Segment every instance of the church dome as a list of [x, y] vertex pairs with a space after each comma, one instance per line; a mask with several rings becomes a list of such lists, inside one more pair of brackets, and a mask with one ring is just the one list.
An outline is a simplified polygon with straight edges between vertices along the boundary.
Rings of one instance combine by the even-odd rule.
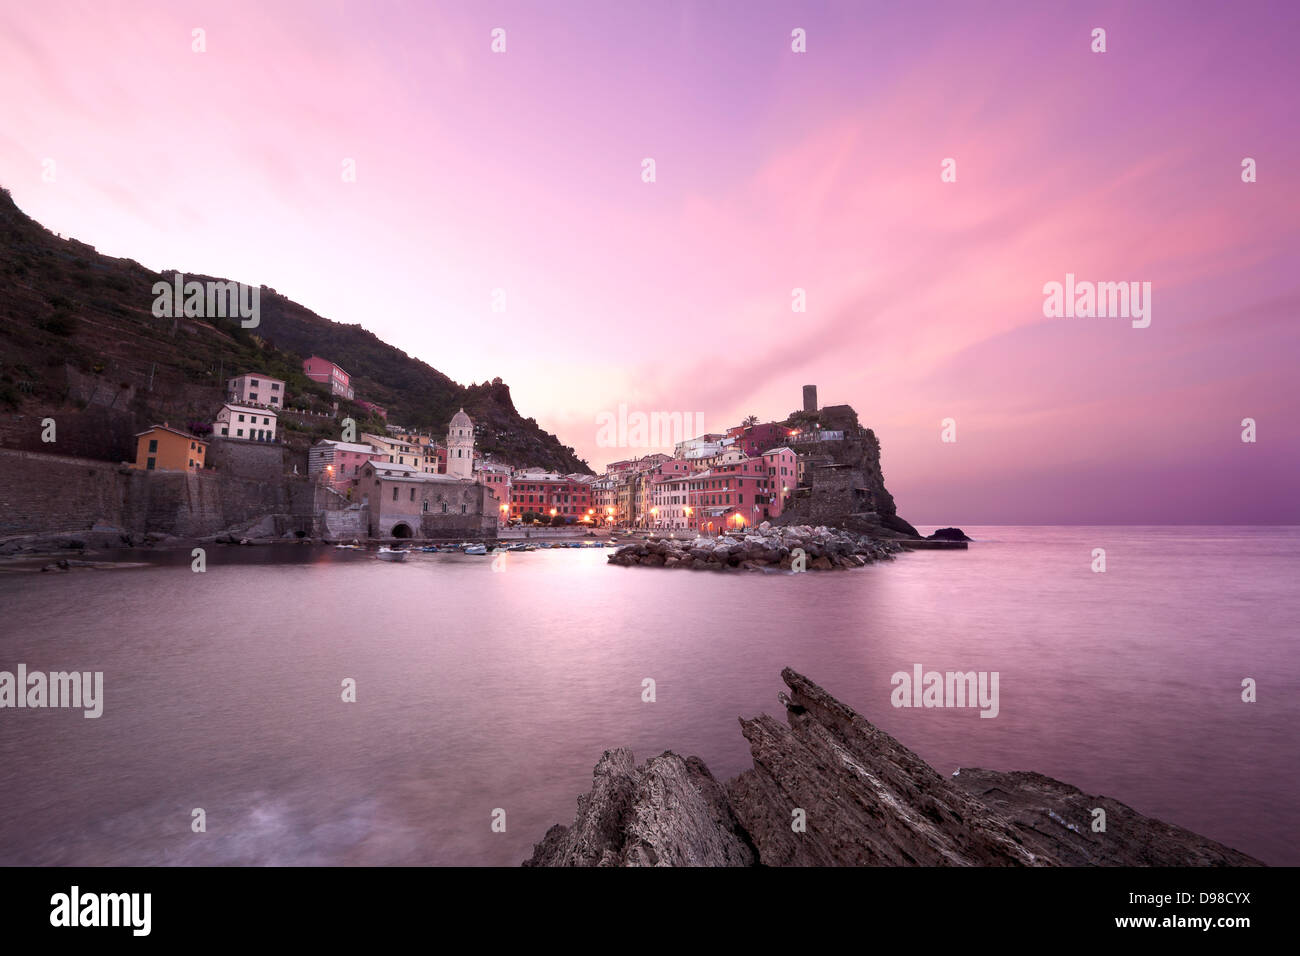
[[458, 427], [467, 428], [472, 428], [472, 420], [464, 411], [462, 407], [453, 417], [450, 423], [450, 427], [454, 428]]

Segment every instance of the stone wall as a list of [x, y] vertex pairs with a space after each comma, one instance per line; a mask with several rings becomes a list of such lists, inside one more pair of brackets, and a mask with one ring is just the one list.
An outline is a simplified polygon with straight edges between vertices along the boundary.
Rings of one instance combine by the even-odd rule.
[[420, 533], [423, 537], [431, 539], [456, 539], [471, 538], [475, 539], [496, 538], [498, 523], [495, 513], [476, 515], [430, 514], [422, 515]]
[[315, 485], [304, 477], [282, 476], [273, 482], [209, 472], [149, 472], [93, 460], [0, 448], [0, 535], [89, 530], [97, 521], [135, 533], [159, 532], [181, 536], [206, 536], [268, 515], [275, 516], [281, 531], [311, 530], [316, 522]]
[[120, 474], [121, 466], [107, 462], [29, 451], [0, 449], [0, 535], [61, 531], [86, 530], [98, 521], [125, 528], [126, 520], [123, 491], [125, 476]]
[[203, 536], [244, 524], [264, 516], [273, 516], [278, 520], [292, 516], [308, 522], [286, 520], [284, 528], [277, 531], [310, 529], [315, 518], [313, 485], [304, 478], [281, 477], [279, 481], [262, 481], [216, 473], [149, 472], [136, 470], [129, 474], [127, 492], [128, 531], [158, 531], [184, 536]]
[[251, 478], [264, 481], [277, 481], [288, 472], [292, 472], [292, 467], [286, 467], [287, 448], [282, 444], [271, 442], [260, 442], [234, 438], [213, 436], [209, 440], [206, 460], [208, 467], [218, 472], [242, 478]]
[[336, 511], [321, 511], [321, 533], [329, 539], [342, 540], [362, 539], [368, 537], [369, 515], [368, 509], [360, 508], [354, 510]]

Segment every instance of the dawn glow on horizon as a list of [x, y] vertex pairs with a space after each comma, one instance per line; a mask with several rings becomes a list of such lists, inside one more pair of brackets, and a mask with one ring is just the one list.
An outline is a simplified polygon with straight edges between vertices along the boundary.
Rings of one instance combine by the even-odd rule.
[[[882, 442], [885, 477], [902, 513], [921, 523], [1298, 523], [1300, 296], [1300, 133], [1289, 109], [1300, 75], [1293, 47], [1300, 9], [1288, 4], [1050, 4], [995, 19], [962, 2], [872, 8], [852, 3], [445, 4], [241, 2], [100, 5], [56, 2], [0, 7], [0, 53], [9, 81], [0, 93], [0, 180], [23, 211], [52, 230], [146, 265], [264, 284], [334, 321], [359, 325], [464, 384], [502, 377], [518, 407], [601, 471], [607, 462], [661, 449], [600, 448], [598, 415], [619, 409], [701, 414], [708, 430], [786, 417], [814, 382], [824, 404], [850, 403]], [[1151, 283], [1149, 328], [1116, 318], [1045, 318], [1043, 286], [1066, 278]], [[1259, 443], [1238, 440], [1245, 417], [1258, 421]], [[1107, 29], [1106, 54], [1089, 50], [1090, 31]], [[793, 28], [807, 31], [807, 53], [791, 53]], [[507, 52], [491, 52], [492, 29], [507, 31]], [[1243, 158], [1258, 162], [1258, 181], [1242, 182]], [[940, 441], [942, 420], [955, 420], [958, 441]], [[794, 288], [806, 290], [807, 311], [791, 311]], [[191, 51], [193, 28], [205, 30], [206, 52]], [[655, 159], [655, 182], [642, 181], [642, 159]], [[355, 160], [356, 182], [340, 179], [343, 160]], [[492, 311], [493, 289], [505, 290], [506, 311]], [[42, 181], [44, 160], [57, 162], [57, 180]], [[955, 182], [940, 179], [946, 158], [955, 160]]]

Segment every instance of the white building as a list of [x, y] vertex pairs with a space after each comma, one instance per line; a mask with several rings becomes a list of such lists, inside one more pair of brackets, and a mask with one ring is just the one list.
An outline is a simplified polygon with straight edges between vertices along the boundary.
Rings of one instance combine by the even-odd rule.
[[451, 477], [461, 479], [473, 479], [473, 460], [474, 438], [473, 423], [462, 407], [451, 420], [448, 432], [446, 474]]
[[249, 405], [227, 402], [220, 408], [213, 426], [213, 435], [216, 436], [258, 441], [275, 441], [277, 418], [276, 412], [268, 408], [260, 408]]
[[713, 456], [722, 448], [722, 440], [726, 437], [720, 434], [707, 434], [680, 442], [675, 445], [673, 457], [680, 459], [688, 459], [705, 458]]
[[286, 383], [257, 373], [247, 373], [228, 380], [228, 397], [231, 402], [244, 405], [267, 406], [276, 409], [285, 407]]

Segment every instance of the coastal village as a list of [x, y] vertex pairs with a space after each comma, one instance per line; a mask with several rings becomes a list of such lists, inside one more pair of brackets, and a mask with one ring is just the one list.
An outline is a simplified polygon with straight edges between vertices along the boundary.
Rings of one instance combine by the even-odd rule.
[[[429, 539], [450, 536], [494, 537], [508, 529], [565, 528], [606, 533], [625, 530], [713, 536], [778, 522], [792, 507], [826, 500], [844, 466], [827, 448], [851, 446], [857, 416], [849, 406], [817, 407], [816, 386], [804, 387], [802, 408], [784, 422], [759, 422], [754, 416], [723, 430], [682, 439], [672, 450], [608, 462], [602, 474], [560, 473], [540, 467], [515, 467], [482, 454], [476, 446], [476, 424], [462, 408], [451, 418], [444, 435], [387, 424], [382, 433], [362, 432], [346, 439], [320, 439], [308, 449], [306, 475], [315, 488], [323, 535], [328, 538]], [[274, 449], [288, 396], [286, 383], [254, 371], [228, 378], [226, 400], [214, 414], [209, 437], [163, 423], [139, 433], [133, 468], [149, 472], [204, 472], [219, 457], [224, 472], [251, 477], [266, 476], [266, 455], [232, 453], [232, 447]], [[341, 397], [356, 401], [348, 373], [331, 361], [314, 355], [303, 361], [304, 374]], [[876, 515], [869, 479], [858, 470], [850, 484], [864, 502], [840, 505], [838, 517]], [[357, 402], [386, 420], [388, 412], [376, 405]]]

